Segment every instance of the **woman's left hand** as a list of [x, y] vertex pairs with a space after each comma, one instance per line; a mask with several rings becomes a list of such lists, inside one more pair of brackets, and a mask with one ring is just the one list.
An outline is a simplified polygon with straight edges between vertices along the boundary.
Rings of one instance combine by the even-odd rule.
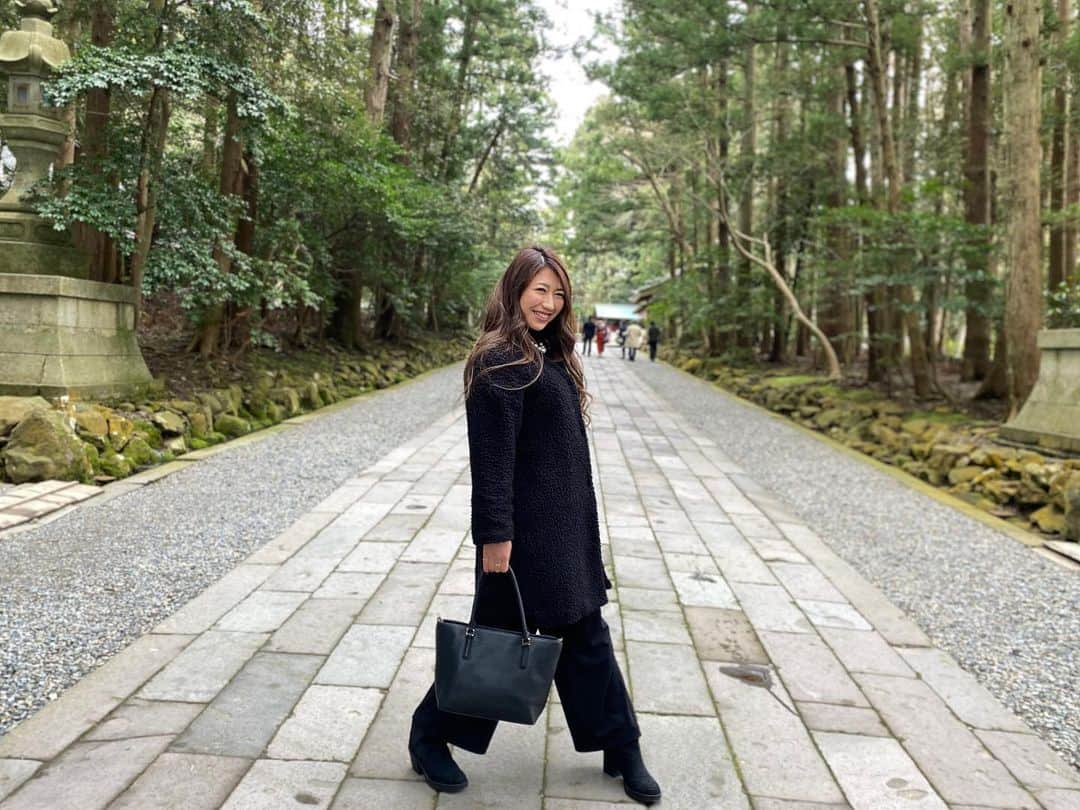
[[484, 543], [482, 564], [484, 573], [504, 573], [508, 572], [512, 544], [511, 540], [498, 543]]

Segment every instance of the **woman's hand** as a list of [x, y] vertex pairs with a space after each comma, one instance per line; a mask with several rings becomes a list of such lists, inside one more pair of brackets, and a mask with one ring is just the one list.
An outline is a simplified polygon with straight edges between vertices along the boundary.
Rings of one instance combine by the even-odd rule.
[[483, 555], [482, 564], [484, 573], [504, 573], [508, 571], [512, 545], [511, 541], [496, 543], [488, 543], [483, 545]]

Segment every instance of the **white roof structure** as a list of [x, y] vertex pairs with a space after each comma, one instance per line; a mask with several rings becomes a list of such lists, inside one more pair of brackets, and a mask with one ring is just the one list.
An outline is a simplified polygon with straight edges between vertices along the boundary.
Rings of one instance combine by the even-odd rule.
[[597, 318], [608, 320], [622, 320], [637, 321], [642, 320], [642, 315], [634, 304], [597, 304], [594, 308], [594, 313]]

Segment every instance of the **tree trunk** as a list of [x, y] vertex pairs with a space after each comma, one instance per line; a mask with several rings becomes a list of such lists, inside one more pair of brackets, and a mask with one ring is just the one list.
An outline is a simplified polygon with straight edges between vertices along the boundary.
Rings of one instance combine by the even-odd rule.
[[[827, 260], [822, 270], [819, 296], [820, 308], [819, 321], [822, 329], [846, 365], [852, 361], [854, 353], [853, 332], [854, 328], [850, 292], [850, 244], [847, 231], [842, 225], [832, 225], [826, 230]], [[826, 106], [830, 131], [834, 132], [826, 158], [826, 206], [837, 211], [847, 204], [847, 185], [846, 170], [848, 143], [844, 128], [845, 79], [840, 74], [829, 77], [834, 82], [827, 93]]]
[[1013, 0], [1005, 6], [1004, 42], [1005, 46], [1005, 68], [1003, 72], [1004, 130], [1006, 149], [1006, 187], [1004, 197], [1008, 220], [1006, 251], [1008, 265], [1005, 322], [1009, 378], [1010, 407], [1014, 412], [1020, 408], [1034, 385], [1039, 371], [1039, 354], [1036, 339], [1041, 323], [1042, 290], [1040, 256], [1041, 241], [1040, 190], [1041, 145], [1040, 141], [1041, 87], [1039, 52], [1040, 3], [1036, 0]]
[[451, 99], [450, 117], [445, 131], [440, 161], [442, 180], [449, 180], [453, 171], [453, 163], [452, 156], [463, 117], [468, 74], [473, 54], [477, 16], [472, 0], [464, 0], [464, 13], [462, 43], [457, 57], [458, 67], [453, 95]]
[[[878, 126], [881, 140], [882, 170], [887, 183], [887, 211], [894, 216], [900, 212], [901, 190], [900, 168], [896, 159], [891, 125], [888, 112], [882, 57], [878, 0], [863, 0], [868, 33], [868, 54], [867, 65], [875, 98]], [[921, 327], [915, 305], [913, 288], [908, 282], [892, 285], [901, 304], [902, 317], [908, 336], [914, 392], [917, 397], [927, 397], [930, 392], [930, 374]]]
[[1057, 26], [1052, 36], [1051, 53], [1057, 65], [1054, 71], [1053, 113], [1049, 175], [1050, 191], [1050, 209], [1057, 219], [1050, 227], [1049, 243], [1048, 284], [1050, 290], [1056, 290], [1071, 274], [1065, 260], [1065, 226], [1061, 219], [1064, 215], [1066, 202], [1068, 110], [1068, 85], [1070, 77], [1065, 65], [1066, 56], [1065, 49], [1068, 38], [1071, 18], [1071, 0], [1057, 0]]
[[400, 22], [396, 63], [396, 76], [393, 109], [391, 121], [391, 135], [402, 148], [403, 160], [408, 163], [410, 158], [415, 79], [417, 70], [420, 35], [423, 13], [423, 0], [403, 0], [402, 12]]
[[964, 286], [967, 305], [965, 312], [966, 326], [962, 378], [966, 380], [983, 380], [990, 371], [990, 345], [992, 321], [989, 314], [993, 290], [989, 264], [991, 209], [989, 151], [989, 134], [991, 125], [990, 68], [991, 0], [974, 0], [972, 19], [972, 65], [970, 75], [970, 98], [965, 159], [965, 178], [964, 197], [966, 222], [984, 229], [978, 245], [965, 253], [968, 278]]
[[[756, 67], [755, 46], [752, 42], [745, 46], [744, 66], [744, 88], [743, 109], [745, 117], [740, 144], [740, 161], [743, 167], [743, 184], [740, 197], [739, 228], [743, 233], [753, 233], [754, 221], [753, 215], [755, 192], [755, 167], [757, 144], [755, 93]], [[749, 317], [752, 281], [752, 265], [749, 259], [742, 257], [738, 266], [736, 285], [736, 315], [739, 325], [739, 346], [745, 349], [753, 345], [754, 325]]]
[[[79, 161], [85, 163], [91, 171], [100, 172], [100, 163], [108, 154], [108, 131], [111, 108], [111, 92], [109, 87], [89, 89], [86, 96], [84, 126], [81, 134]], [[90, 280], [113, 282], [118, 280], [118, 273], [115, 265], [116, 251], [111, 237], [88, 225], [78, 225], [73, 230], [76, 243], [91, 255]], [[109, 1], [95, 3], [91, 16], [91, 44], [105, 48], [111, 45], [115, 29], [115, 2]]]
[[131, 284], [135, 297], [135, 321], [137, 327], [141, 314], [142, 294], [141, 290], [145, 266], [151, 247], [156, 215], [156, 207], [163, 159], [171, 110], [170, 91], [166, 88], [158, 85], [152, 92], [145, 121], [140, 154], [140, 168], [137, 178], [135, 197], [136, 207], [135, 244], [131, 259]]
[[[776, 181], [774, 215], [777, 223], [774, 233], [775, 267], [785, 284], [789, 281], [786, 276], [788, 245], [787, 221], [788, 213], [788, 191], [782, 179]], [[773, 337], [769, 358], [771, 362], [782, 362], [787, 354], [788, 301], [778, 287], [773, 295]], [[784, 149], [788, 136], [788, 95], [778, 92], [774, 100], [773, 113], [773, 142], [778, 149]], [[778, 33], [775, 62], [775, 75], [782, 80], [786, 80], [788, 47], [785, 42], [786, 34], [782, 28]]]
[[368, 118], [375, 125], [381, 125], [383, 121], [390, 76], [391, 47], [393, 39], [393, 32], [396, 22], [396, 0], [378, 0], [370, 48], [368, 85], [365, 89], [365, 105]]
[[[236, 196], [242, 194], [242, 161], [244, 150], [236, 91], [231, 91], [226, 102], [226, 118], [223, 136], [222, 155], [219, 184], [219, 193], [224, 196]], [[199, 353], [204, 357], [209, 357], [217, 351], [225, 314], [225, 304], [221, 303], [212, 306], [203, 316], [198, 343]], [[232, 260], [222, 246], [215, 246], [213, 257], [222, 276], [231, 273]]]

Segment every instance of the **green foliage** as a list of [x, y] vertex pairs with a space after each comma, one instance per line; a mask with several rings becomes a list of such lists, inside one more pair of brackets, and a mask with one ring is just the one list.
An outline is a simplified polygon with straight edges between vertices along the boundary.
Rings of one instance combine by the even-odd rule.
[[1046, 298], [1047, 308], [1047, 327], [1053, 329], [1080, 329], [1080, 284], [1074, 283], [1062, 283], [1055, 289], [1048, 291]]

